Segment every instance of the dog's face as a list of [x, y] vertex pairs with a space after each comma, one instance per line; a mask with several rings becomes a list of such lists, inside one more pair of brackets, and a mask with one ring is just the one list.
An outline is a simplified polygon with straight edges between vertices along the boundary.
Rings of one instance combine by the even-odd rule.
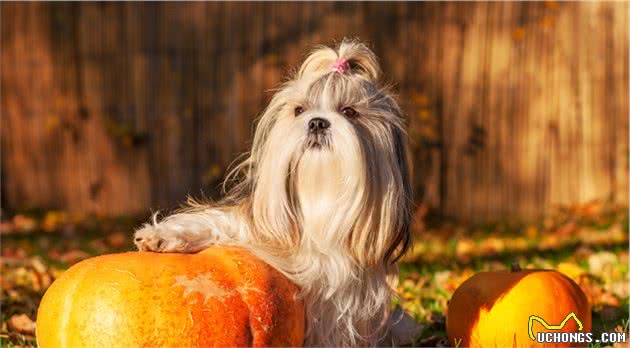
[[[363, 265], [372, 265], [393, 260], [399, 252], [405, 249], [409, 239], [408, 227], [411, 214], [411, 190], [409, 180], [403, 119], [399, 107], [391, 96], [378, 85], [378, 67], [372, 54], [363, 44], [345, 43], [336, 51], [326, 47], [316, 51], [305, 61], [297, 76], [276, 93], [258, 125], [249, 163], [254, 224], [270, 238], [320, 252], [334, 254], [340, 250], [352, 256], [353, 260]], [[348, 57], [348, 69], [342, 71], [330, 68], [339, 57]]]

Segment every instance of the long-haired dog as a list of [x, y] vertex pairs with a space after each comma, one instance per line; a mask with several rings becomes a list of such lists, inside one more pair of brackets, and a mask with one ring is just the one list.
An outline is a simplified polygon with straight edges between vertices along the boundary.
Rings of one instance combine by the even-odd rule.
[[225, 182], [234, 184], [222, 201], [216, 204], [190, 202], [188, 207], [159, 221], [155, 218], [135, 232], [135, 243], [140, 250], [163, 252], [196, 252], [214, 244], [240, 245], [248, 249], [281, 271], [301, 287], [306, 307], [307, 325], [305, 345], [322, 346], [376, 345], [391, 325], [390, 305], [398, 272], [395, 263], [411, 242], [409, 227], [412, 216], [412, 199], [403, 116], [396, 102], [381, 83], [381, 72], [375, 56], [363, 43], [345, 39], [337, 48], [319, 47], [308, 56], [296, 74], [277, 91], [258, 123], [251, 150], [244, 161], [235, 167]]

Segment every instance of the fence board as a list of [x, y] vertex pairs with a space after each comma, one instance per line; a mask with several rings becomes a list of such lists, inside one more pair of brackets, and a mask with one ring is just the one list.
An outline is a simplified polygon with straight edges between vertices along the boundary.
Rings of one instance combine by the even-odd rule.
[[224, 169], [249, 145], [254, 120], [284, 76], [313, 45], [356, 36], [368, 42], [378, 54], [408, 116], [413, 139], [414, 175], [419, 198], [445, 215], [472, 221], [494, 221], [507, 218], [533, 219], [555, 205], [602, 199], [628, 204], [628, 4], [623, 2], [381, 3], [216, 3], [28, 3], [2, 3], [2, 205], [8, 209], [55, 208], [106, 214], [133, 214], [173, 207], [188, 194], [214, 195]]

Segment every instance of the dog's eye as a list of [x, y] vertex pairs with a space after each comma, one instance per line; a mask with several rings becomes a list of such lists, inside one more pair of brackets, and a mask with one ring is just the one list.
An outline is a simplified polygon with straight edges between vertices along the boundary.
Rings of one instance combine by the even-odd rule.
[[351, 118], [355, 118], [359, 115], [357, 111], [354, 108], [350, 107], [344, 107], [341, 111], [345, 116]]
[[297, 106], [294, 110], [294, 115], [297, 116], [298, 116], [304, 112], [304, 108], [300, 106]]

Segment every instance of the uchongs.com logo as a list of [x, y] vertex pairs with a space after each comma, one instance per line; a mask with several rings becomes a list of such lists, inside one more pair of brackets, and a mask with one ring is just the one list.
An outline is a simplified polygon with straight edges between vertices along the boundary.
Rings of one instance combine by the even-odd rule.
[[[528, 329], [529, 338], [539, 343], [625, 343], [627, 338], [625, 332], [604, 332], [599, 337], [595, 338], [592, 332], [583, 332], [584, 327], [581, 321], [574, 312], [570, 312], [560, 324], [556, 325], [548, 324], [544, 319], [539, 316], [533, 315], [529, 316]], [[561, 331], [572, 318], [577, 324], [577, 332], [567, 332]], [[549, 331], [533, 333], [533, 328], [534, 322], [539, 322], [543, 327]]]

